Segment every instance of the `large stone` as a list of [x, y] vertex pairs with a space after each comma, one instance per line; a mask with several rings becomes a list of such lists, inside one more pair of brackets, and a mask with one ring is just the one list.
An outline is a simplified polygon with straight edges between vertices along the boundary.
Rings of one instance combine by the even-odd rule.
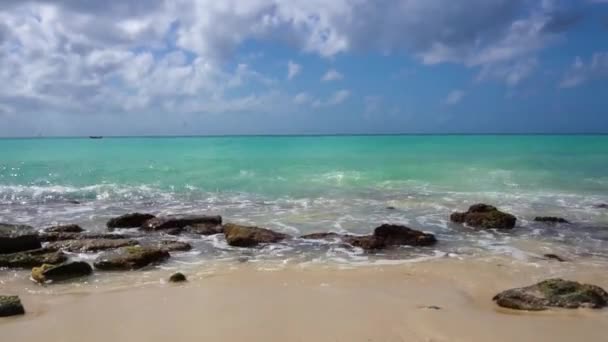
[[50, 250], [45, 248], [46, 249], [41, 249], [16, 253], [10, 254], [0, 255], [0, 267], [19, 268], [27, 268], [38, 267], [44, 264], [59, 264], [67, 260], [67, 256], [59, 251]]
[[302, 239], [327, 240], [340, 240], [355, 247], [359, 247], [368, 251], [378, 250], [396, 246], [406, 245], [413, 246], [429, 246], [435, 244], [437, 241], [434, 235], [415, 230], [402, 225], [384, 224], [375, 229], [373, 235], [365, 235], [361, 236], [345, 234], [340, 234], [331, 232], [327, 233], [314, 233], [301, 236]]
[[136, 246], [132, 246], [119, 249], [115, 251], [104, 253], [98, 257], [94, 263], [95, 267], [101, 270], [133, 270], [142, 268], [149, 265], [159, 263], [169, 258], [170, 254], [165, 250], [159, 248]]
[[269, 229], [250, 226], [246, 226], [235, 224], [226, 224], [224, 227], [224, 233], [228, 244], [232, 246], [241, 247], [253, 247], [263, 243], [275, 243], [283, 240], [289, 237], [288, 235], [281, 233], [275, 232]]
[[38, 249], [42, 247], [37, 233], [34, 228], [24, 225], [19, 225], [0, 223], [0, 254], [7, 254], [30, 250]]
[[181, 272], [177, 272], [177, 273], [172, 274], [169, 279], [169, 282], [175, 283], [186, 282], [187, 280], [186, 276], [182, 273]]
[[50, 227], [44, 229], [44, 232], [49, 233], [80, 233], [84, 231], [84, 229], [78, 225], [76, 224], [66, 224], [64, 225], [58, 225]]
[[5, 317], [25, 314], [24, 308], [18, 296], [8, 296], [0, 295], [0, 317]]
[[223, 227], [221, 224], [209, 223], [199, 223], [184, 227], [183, 231], [193, 234], [205, 235], [209, 235], [222, 234], [223, 232]]
[[565, 219], [560, 217], [545, 216], [543, 217], [535, 217], [534, 221], [539, 222], [541, 222], [549, 224], [556, 224], [560, 223], [567, 224], [570, 222]]
[[151, 231], [173, 229], [200, 224], [220, 225], [222, 224], [222, 220], [221, 216], [188, 215], [170, 215], [168, 216], [158, 217], [147, 220], [141, 227], [141, 229]]
[[514, 228], [516, 221], [516, 217], [510, 214], [502, 212], [493, 206], [484, 204], [476, 204], [471, 206], [467, 212], [456, 212], [450, 215], [451, 221], [457, 223], [464, 223], [473, 228], [488, 229], [510, 229]]
[[181, 241], [169, 240], [161, 240], [156, 243], [156, 247], [157, 247], [164, 250], [169, 252], [178, 251], [188, 251], [192, 249], [192, 247], [189, 243]]
[[59, 232], [51, 232], [49, 233], [43, 233], [39, 235], [39, 239], [44, 242], [50, 242], [72, 240], [80, 240], [103, 239], [123, 239], [133, 237], [140, 237], [133, 235], [128, 235], [105, 233], [81, 233]]
[[110, 219], [107, 223], [106, 226], [111, 229], [120, 228], [137, 228], [142, 226], [147, 221], [151, 219], [155, 218], [155, 216], [150, 214], [142, 213], [131, 213]]
[[71, 252], [94, 252], [111, 249], [116, 249], [122, 247], [139, 245], [138, 241], [130, 239], [86, 239], [82, 240], [72, 240], [52, 242], [47, 245], [48, 249], [63, 250]]
[[572, 309], [581, 307], [597, 309], [605, 307], [608, 303], [608, 293], [601, 288], [597, 286], [559, 279], [549, 279], [533, 285], [526, 287], [511, 289], [498, 294], [492, 299], [500, 306], [512, 309], [538, 311], [547, 309], [551, 307], [555, 307]]
[[93, 271], [91, 266], [85, 262], [71, 262], [58, 265], [43, 264], [42, 266], [33, 268], [31, 274], [33, 279], [39, 283], [43, 283], [61, 281], [90, 275]]

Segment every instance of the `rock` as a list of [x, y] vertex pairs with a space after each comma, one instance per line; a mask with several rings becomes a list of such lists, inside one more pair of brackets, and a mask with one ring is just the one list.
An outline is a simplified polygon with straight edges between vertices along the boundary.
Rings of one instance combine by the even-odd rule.
[[336, 233], [332, 232], [329, 232], [325, 233], [316, 233], [308, 234], [300, 236], [301, 239], [320, 240], [330, 240], [341, 239], [345, 237], [346, 235]]
[[41, 249], [29, 251], [10, 254], [0, 255], [0, 267], [19, 268], [27, 268], [38, 267], [44, 264], [59, 264], [67, 260], [67, 256], [59, 251], [50, 250], [45, 248], [46, 249]]
[[548, 259], [551, 259], [556, 260], [560, 262], [564, 262], [568, 261], [559, 256], [555, 254], [545, 254], [542, 256]]
[[512, 309], [538, 311], [547, 309], [551, 307], [556, 307], [572, 309], [581, 307], [597, 309], [605, 307], [608, 303], [608, 293], [601, 288], [597, 286], [559, 279], [549, 279], [527, 287], [511, 289], [498, 294], [492, 299], [500, 306]]
[[471, 206], [467, 212], [456, 212], [450, 215], [451, 221], [457, 223], [464, 223], [471, 227], [483, 229], [511, 229], [515, 226], [516, 220], [515, 216], [505, 213], [490, 205], [482, 204], [476, 204]]
[[38, 237], [38, 235], [34, 228], [29, 226], [0, 223], [0, 254], [9, 254], [24, 251], [37, 249], [41, 248], [41, 243]]
[[421, 246], [429, 246], [435, 244], [437, 241], [434, 235], [415, 230], [402, 225], [384, 224], [374, 229], [374, 236], [382, 240], [385, 245], [390, 246], [400, 245]]
[[545, 217], [535, 217], [534, 221], [539, 222], [550, 224], [564, 223], [566, 224], [570, 223], [570, 222], [563, 218], [559, 217], [552, 217], [549, 216]]
[[396, 207], [392, 206], [387, 206], [386, 209], [389, 210], [396, 210]]
[[84, 239], [82, 240], [72, 240], [52, 242], [47, 245], [47, 249], [62, 250], [73, 252], [93, 252], [129, 246], [134, 246], [139, 244], [138, 241], [130, 239]]
[[383, 249], [390, 247], [405, 245], [416, 246], [429, 246], [435, 244], [437, 241], [434, 235], [415, 230], [402, 225], [384, 224], [375, 229], [373, 235], [366, 235], [360, 236], [344, 234], [340, 234], [331, 232], [327, 233], [314, 233], [301, 236], [302, 239], [327, 240], [334, 240], [339, 239], [353, 246], [361, 248], [368, 251]]
[[168, 215], [170, 216], [158, 217], [147, 220], [141, 227], [141, 229], [154, 231], [157, 230], [163, 230], [177, 228], [181, 228], [198, 224], [222, 225], [222, 220], [221, 216], [209, 216], [187, 215]]
[[233, 224], [226, 224], [224, 227], [224, 234], [229, 245], [239, 247], [252, 247], [262, 243], [275, 243], [283, 240], [289, 237], [288, 235], [272, 231], [268, 229], [256, 227]]
[[122, 228], [136, 228], [140, 227], [147, 221], [151, 219], [155, 218], [155, 216], [150, 214], [142, 213], [130, 213], [121, 216], [110, 219], [106, 224], [109, 229]]
[[57, 265], [44, 264], [39, 267], [32, 268], [32, 278], [37, 282], [41, 283], [61, 281], [90, 275], [93, 271], [91, 266], [85, 262], [71, 262]]
[[176, 283], [188, 281], [185, 275], [179, 272], [177, 272], [170, 276], [169, 281], [170, 282]]
[[195, 224], [184, 227], [184, 231], [188, 232], [188, 233], [204, 235], [209, 235], [222, 234], [223, 232], [223, 226], [220, 224], [216, 224], [198, 223], [200, 224]]
[[164, 261], [170, 257], [170, 253], [163, 249], [151, 247], [134, 246], [130, 247], [126, 247], [110, 252], [106, 252], [99, 256], [94, 263], [95, 267], [101, 270], [133, 270], [142, 268], [146, 266]]
[[43, 233], [39, 235], [39, 240], [45, 242], [50, 242], [72, 240], [79, 240], [102, 239], [123, 239], [131, 237], [139, 237], [132, 235], [110, 234], [106, 233], [72, 233], [54, 232], [49, 233]]
[[5, 317], [25, 314], [24, 308], [18, 296], [6, 296], [0, 295], [0, 317]]
[[84, 231], [85, 230], [78, 225], [76, 224], [67, 224], [65, 225], [58, 225], [47, 228], [43, 230], [47, 233], [80, 233]]
[[180, 241], [170, 240], [161, 240], [155, 245], [159, 248], [169, 252], [176, 251], [188, 251], [192, 249], [192, 246], [188, 243]]
[[599, 203], [601, 204], [597, 204], [593, 206], [594, 208], [599, 209], [608, 209], [608, 204], [604, 203]]

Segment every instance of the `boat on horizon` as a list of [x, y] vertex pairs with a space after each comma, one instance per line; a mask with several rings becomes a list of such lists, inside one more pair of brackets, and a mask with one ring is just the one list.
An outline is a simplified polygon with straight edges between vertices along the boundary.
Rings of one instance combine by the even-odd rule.
[[104, 137], [100, 136], [89, 136], [90, 139], [101, 139]]

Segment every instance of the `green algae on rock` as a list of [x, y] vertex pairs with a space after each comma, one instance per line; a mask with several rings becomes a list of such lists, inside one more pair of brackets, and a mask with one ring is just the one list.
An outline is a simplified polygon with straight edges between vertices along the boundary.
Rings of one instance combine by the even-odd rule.
[[91, 275], [94, 269], [86, 262], [70, 262], [58, 265], [43, 264], [42, 266], [33, 268], [31, 275], [36, 282], [42, 283], [60, 281]]
[[5, 317], [25, 314], [24, 308], [18, 296], [8, 296], [0, 295], [0, 317]]
[[142, 268], [146, 266], [164, 261], [170, 257], [170, 253], [165, 250], [153, 247], [131, 246], [118, 249], [119, 250], [104, 253], [99, 256], [94, 263], [95, 268], [102, 270], [133, 270]]
[[477, 204], [470, 206], [467, 212], [456, 212], [451, 214], [450, 220], [455, 223], [463, 223], [473, 228], [488, 229], [513, 229], [516, 223], [516, 217], [510, 214], [501, 211], [493, 206], [485, 204]]

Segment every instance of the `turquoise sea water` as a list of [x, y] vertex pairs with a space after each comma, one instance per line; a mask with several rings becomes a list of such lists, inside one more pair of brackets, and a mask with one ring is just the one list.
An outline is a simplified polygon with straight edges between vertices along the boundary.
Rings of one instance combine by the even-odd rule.
[[[608, 211], [593, 206], [608, 201], [608, 136], [491, 136], [337, 136], [247, 137], [121, 138], [87, 139], [68, 138], [38, 139], [0, 139], [0, 221], [19, 222], [40, 226], [58, 222], [78, 222], [93, 230], [101, 230], [107, 217], [134, 210], [162, 213], [219, 213], [229, 220], [265, 226], [293, 234], [327, 230], [366, 233], [382, 222], [402, 223], [437, 234], [446, 244], [437, 248], [446, 253], [466, 253], [478, 251], [529, 256], [520, 247], [521, 242], [533, 239], [565, 249], [563, 253], [606, 253]], [[518, 215], [520, 229], [511, 235], [474, 233], [446, 222], [450, 212], [464, 209], [475, 202], [488, 202]], [[530, 220], [537, 215], [559, 215], [572, 220], [577, 228], [548, 228], [539, 226]]]

